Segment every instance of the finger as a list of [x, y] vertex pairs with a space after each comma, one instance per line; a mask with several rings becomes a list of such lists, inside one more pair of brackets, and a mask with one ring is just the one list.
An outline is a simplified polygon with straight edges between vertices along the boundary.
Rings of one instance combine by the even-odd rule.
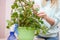
[[45, 13], [37, 13], [37, 15], [40, 15]]
[[43, 12], [39, 12], [41, 13], [37, 13], [37, 15], [42, 15], [40, 14], [45, 15], [45, 13]]
[[45, 14], [39, 14], [38, 16], [40, 17], [44, 17]]

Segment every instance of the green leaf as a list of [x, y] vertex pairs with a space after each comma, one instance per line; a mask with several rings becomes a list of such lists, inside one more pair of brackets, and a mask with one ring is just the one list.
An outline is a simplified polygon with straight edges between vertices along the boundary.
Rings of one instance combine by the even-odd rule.
[[40, 29], [37, 29], [35, 35], [39, 35], [40, 31]]
[[15, 0], [15, 2], [18, 2], [20, 0]]
[[11, 8], [14, 9], [15, 7], [15, 5], [12, 5]]
[[8, 26], [7, 24], [7, 28], [10, 28], [14, 23], [12, 21], [8, 20], [7, 19]]
[[11, 27], [7, 26], [8, 29]]
[[15, 2], [14, 5], [17, 9], [18, 7], [17, 2]]
[[16, 12], [12, 12], [14, 13], [10, 16], [13, 18], [18, 18], [18, 13]]
[[38, 21], [42, 24], [45, 23], [41, 20]]

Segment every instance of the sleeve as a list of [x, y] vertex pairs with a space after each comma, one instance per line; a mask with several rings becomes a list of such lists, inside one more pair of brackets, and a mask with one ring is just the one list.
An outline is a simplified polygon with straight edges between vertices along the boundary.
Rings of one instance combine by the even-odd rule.
[[60, 21], [60, 10], [58, 10], [54, 17], [55, 22], [53, 26], [49, 27], [52, 29], [47, 32], [52, 33], [54, 33], [52, 34], [60, 32], [60, 28], [59, 28], [58, 24]]
[[56, 26], [60, 21], [60, 5], [59, 4], [60, 2], [58, 2], [58, 7], [55, 15], [54, 16], [55, 22], [53, 26]]
[[60, 32], [60, 29], [58, 25], [60, 21], [60, 15], [59, 17], [60, 13], [59, 11], [58, 11], [55, 16], [54, 18], [55, 22], [53, 26], [50, 27], [51, 30], [47, 31], [50, 33], [54, 33], [52, 34]]

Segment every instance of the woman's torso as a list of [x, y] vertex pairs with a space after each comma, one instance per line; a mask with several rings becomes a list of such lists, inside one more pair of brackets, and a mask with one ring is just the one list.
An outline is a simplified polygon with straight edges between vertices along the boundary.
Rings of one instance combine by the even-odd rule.
[[[56, 6], [52, 6], [51, 8], [51, 2], [49, 0], [45, 6], [42, 6], [42, 1], [44, 0], [34, 0], [35, 2], [35, 4], [39, 5], [40, 9], [39, 12], [43, 11], [50, 17], [54, 19], [55, 19], [55, 16], [57, 8]], [[57, 25], [55, 26], [51, 26], [46, 20], [42, 19], [43, 20], [46, 27], [50, 28], [46, 34], [40, 33], [39, 35], [46, 37], [52, 37], [57, 36], [57, 32], [59, 29], [58, 30]], [[54, 34], [54, 32], [55, 32], [55, 33]]]

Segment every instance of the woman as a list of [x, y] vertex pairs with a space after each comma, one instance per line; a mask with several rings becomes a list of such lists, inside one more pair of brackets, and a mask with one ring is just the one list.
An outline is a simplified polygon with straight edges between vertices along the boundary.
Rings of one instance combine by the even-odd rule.
[[[57, 25], [59, 23], [59, 19], [57, 18], [58, 14], [57, 16], [55, 15], [60, 13], [58, 9], [59, 9], [58, 4], [58, 0], [34, 0], [35, 4], [37, 4], [40, 8], [39, 12], [37, 14], [38, 17], [42, 18], [42, 20], [43, 20], [45, 25], [49, 28], [48, 32], [46, 34], [40, 33], [37, 37], [36, 36], [37, 40], [40, 38], [42, 38], [46, 40], [58, 40], [59, 39], [58, 36], [59, 29]], [[33, 6], [36, 7], [36, 5]], [[34, 12], [36, 13], [35, 10]]]

